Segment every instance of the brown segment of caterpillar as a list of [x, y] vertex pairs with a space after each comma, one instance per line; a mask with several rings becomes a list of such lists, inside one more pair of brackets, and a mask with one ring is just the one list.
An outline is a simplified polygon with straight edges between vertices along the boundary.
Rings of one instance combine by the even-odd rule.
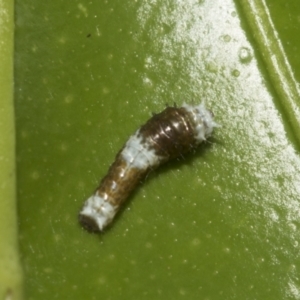
[[184, 104], [180, 107], [168, 107], [160, 113], [155, 114], [130, 137], [123, 147], [118, 153], [115, 160], [93, 195], [86, 200], [79, 214], [79, 220], [82, 226], [89, 231], [95, 232], [104, 230], [111, 222], [123, 203], [138, 184], [149, 172], [168, 160], [176, 158], [194, 149], [202, 142], [212, 135], [213, 130], [217, 125], [214, 121], [214, 117], [213, 113], [205, 108], [203, 104], [195, 106]]

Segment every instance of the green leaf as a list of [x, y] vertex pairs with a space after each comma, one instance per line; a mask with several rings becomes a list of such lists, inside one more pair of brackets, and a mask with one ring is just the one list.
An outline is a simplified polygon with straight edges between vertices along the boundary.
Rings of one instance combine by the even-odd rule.
[[16, 200], [15, 163], [15, 135], [14, 120], [13, 97], [13, 1], [0, 1], [0, 88], [1, 94], [0, 117], [0, 192], [1, 196], [0, 207], [1, 216], [0, 219], [0, 299], [12, 299], [16, 300], [22, 298], [22, 274], [20, 264], [18, 248], [17, 225]]
[[[262, 1], [242, 1], [237, 4], [231, 0], [201, 1], [89, 1], [16, 1], [16, 115], [17, 131], [18, 193], [21, 251], [25, 274], [25, 288], [28, 299], [177, 299], [185, 296], [190, 299], [298, 299], [300, 291], [298, 280], [299, 256], [299, 188], [300, 176], [298, 98], [298, 80], [294, 73], [293, 53], [285, 46], [285, 32], [277, 33], [276, 19], [281, 20], [280, 10]], [[129, 136], [155, 112], [162, 111], [166, 103], [199, 103], [204, 101], [213, 112], [219, 125], [210, 143], [201, 146], [197, 154], [167, 164], [151, 174], [130, 198], [110, 229], [101, 235], [89, 235], [77, 223], [77, 214], [85, 199], [89, 197]], [[291, 16], [297, 16], [297, 6], [287, 10]], [[286, 33], [293, 29], [293, 23], [286, 22]]]

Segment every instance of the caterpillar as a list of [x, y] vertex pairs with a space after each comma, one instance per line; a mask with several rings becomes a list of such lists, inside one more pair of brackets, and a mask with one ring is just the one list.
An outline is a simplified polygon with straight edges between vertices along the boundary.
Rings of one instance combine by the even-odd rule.
[[217, 125], [214, 121], [214, 114], [202, 104], [194, 106], [183, 103], [182, 107], [167, 107], [161, 113], [155, 114], [130, 137], [116, 156], [115, 160], [109, 169], [107, 175], [103, 178], [98, 187], [92, 196], [86, 200], [79, 214], [79, 221], [84, 228], [91, 232], [96, 232], [103, 231], [111, 222], [125, 200], [142, 179], [152, 170], [171, 159], [177, 158], [197, 148], [197, 146], [211, 136], [213, 130]]

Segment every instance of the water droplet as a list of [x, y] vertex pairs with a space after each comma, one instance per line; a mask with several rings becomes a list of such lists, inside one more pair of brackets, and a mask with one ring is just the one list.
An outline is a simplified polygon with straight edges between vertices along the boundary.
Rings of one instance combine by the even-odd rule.
[[194, 238], [191, 243], [193, 247], [194, 246], [198, 246], [201, 242], [198, 238]]
[[148, 248], [152, 248], [152, 244], [148, 242], [149, 243], [146, 243], [145, 247], [146, 245], [146, 248], [150, 249]]
[[33, 171], [31, 174], [31, 178], [35, 180], [39, 179], [40, 177], [40, 175], [38, 171]]
[[221, 37], [221, 41], [222, 40], [225, 42], [230, 42], [231, 40], [231, 36], [227, 34], [226, 35], [222, 35]]
[[68, 150], [68, 145], [66, 143], [62, 143], [59, 148], [60, 148], [61, 151], [64, 152]]
[[73, 100], [73, 98], [74, 100], [73, 95], [70, 94], [68, 95], [64, 98], [65, 103], [69, 104], [74, 101]]
[[21, 131], [21, 137], [23, 138], [27, 138], [29, 135], [27, 131], [26, 130], [22, 130], [24, 131]]
[[104, 87], [102, 90], [103, 94], [107, 94], [111, 91], [106, 87]]
[[224, 252], [228, 254], [228, 253], [232, 252], [229, 250], [231, 249], [227, 247], [223, 249]]
[[148, 87], [152, 87], [153, 86], [153, 82], [151, 81], [152, 80], [147, 77], [144, 77], [143, 80], [144, 85]]
[[207, 65], [207, 69], [208, 71], [213, 73], [217, 73], [218, 69], [218, 66], [213, 62], [209, 62]]
[[239, 77], [240, 75], [240, 71], [236, 69], [235, 68], [232, 72], [232, 75], [235, 77]]
[[239, 54], [239, 58], [241, 62], [246, 64], [250, 62], [252, 59], [252, 54], [250, 49], [246, 47], [242, 47], [241, 49], [240, 47]]
[[186, 290], [181, 288], [179, 291], [179, 294], [183, 296], [187, 295], [186, 294]]
[[64, 44], [66, 43], [66, 38], [64, 37], [60, 37], [58, 40], [59, 43]]

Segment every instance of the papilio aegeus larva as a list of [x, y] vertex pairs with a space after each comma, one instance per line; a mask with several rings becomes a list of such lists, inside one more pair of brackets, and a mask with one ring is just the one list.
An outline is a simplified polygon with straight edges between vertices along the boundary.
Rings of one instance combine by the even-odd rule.
[[92, 232], [101, 231], [111, 222], [122, 204], [137, 185], [149, 172], [168, 160], [176, 158], [194, 149], [211, 135], [216, 124], [213, 119], [213, 113], [205, 108], [203, 104], [196, 106], [185, 104], [180, 107], [168, 107], [159, 114], [155, 114], [131, 136], [116, 156], [115, 160], [93, 195], [87, 199], [79, 214], [79, 220], [83, 227]]

